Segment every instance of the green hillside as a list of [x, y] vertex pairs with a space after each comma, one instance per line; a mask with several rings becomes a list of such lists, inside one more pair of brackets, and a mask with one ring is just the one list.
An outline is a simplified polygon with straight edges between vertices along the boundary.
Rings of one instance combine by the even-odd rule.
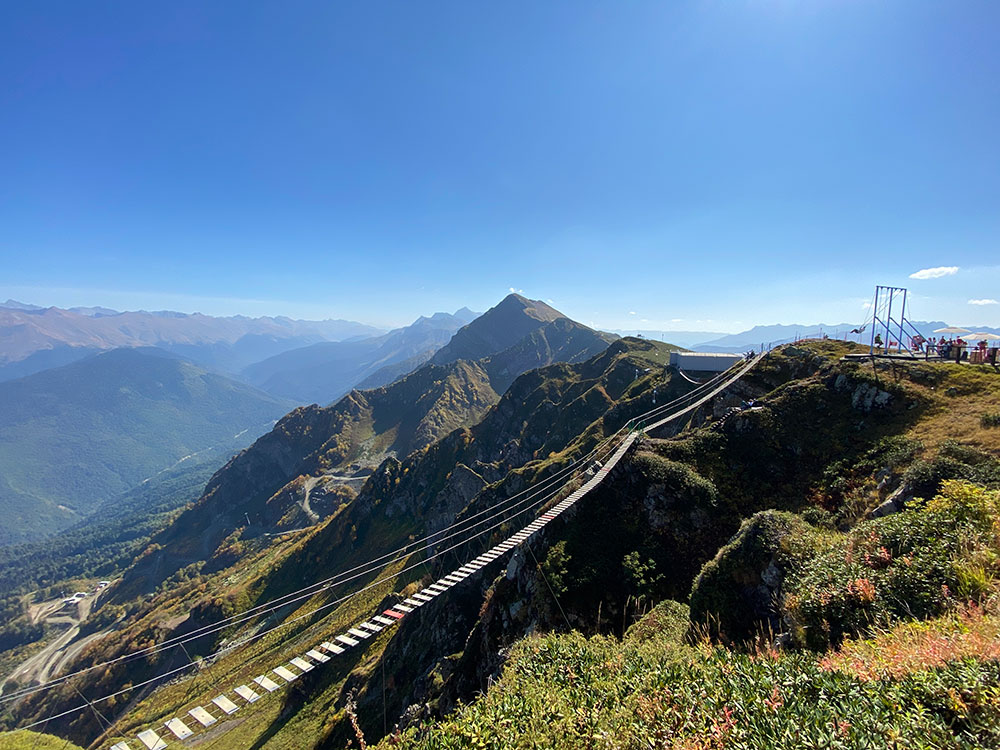
[[210, 448], [225, 450], [241, 448], [287, 410], [288, 403], [155, 349], [119, 349], [0, 385], [0, 544], [28, 540], [67, 527], [96, 509], [100, 504], [187, 457]]
[[83, 750], [78, 745], [68, 742], [61, 738], [28, 730], [0, 734], [0, 750]]
[[84, 577], [108, 578], [124, 570], [147, 542], [150, 536], [168, 523], [184, 506], [197, 498], [214, 472], [214, 464], [206, 461], [189, 466], [187, 462], [103, 503], [93, 515], [51, 537], [33, 542], [0, 547], [0, 591], [6, 595], [23, 594], [32, 589], [53, 587], [63, 581]]
[[[198, 738], [205, 749], [342, 747], [359, 741], [411, 747], [955, 748], [995, 748], [1000, 731], [997, 695], [1000, 623], [1000, 434], [990, 417], [1000, 404], [1000, 379], [991, 369], [924, 362], [880, 367], [840, 360], [850, 345], [817, 341], [778, 350], [742, 381], [680, 423], [640, 441], [600, 486], [520, 548], [357, 649], [298, 679], [292, 687]], [[222, 519], [267, 464], [291, 474], [324, 456], [322, 410], [299, 410], [297, 429], [287, 421], [211, 481], [208, 493], [140, 557], [130, 576], [147, 575], [162, 543], [190, 561], [148, 595], [123, 587], [95, 626], [115, 629], [87, 652], [84, 662], [106, 659], [247, 609], [496, 504], [563, 466], [652, 404], [688, 392], [694, 386], [663, 365], [670, 347], [651, 341], [624, 338], [584, 362], [553, 364], [521, 374], [475, 424], [455, 429], [402, 459], [388, 458], [320, 523], [269, 538], [251, 527], [233, 527], [218, 545], [209, 546], [181, 520]], [[423, 586], [522, 526], [516, 520], [423, 565], [423, 549], [385, 564], [383, 570], [186, 645], [199, 657], [284, 620], [285, 628], [216, 658], [114, 713], [123, 737], [211, 699], [221, 687], [241, 683]], [[167, 654], [110, 668], [78, 686], [96, 696], [183, 664], [183, 654]], [[78, 697], [62, 688], [18, 707], [20, 720], [42, 717]], [[85, 713], [50, 729], [79, 741], [95, 736], [99, 724]], [[291, 505], [291, 492], [318, 478], [299, 474], [262, 503]], [[336, 600], [378, 576], [387, 579], [343, 603]], [[351, 698], [357, 730], [344, 707]]]

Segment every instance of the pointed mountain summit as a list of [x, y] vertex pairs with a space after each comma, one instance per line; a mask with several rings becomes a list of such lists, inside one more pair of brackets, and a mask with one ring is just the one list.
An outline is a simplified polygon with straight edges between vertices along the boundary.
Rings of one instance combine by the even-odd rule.
[[461, 359], [476, 360], [498, 353], [514, 345], [526, 336], [550, 323], [559, 319], [569, 320], [565, 315], [541, 301], [528, 299], [513, 292], [495, 306], [459, 330], [447, 345], [438, 351], [431, 360], [434, 364], [444, 364]]
[[466, 307], [462, 307], [454, 313], [454, 317], [462, 320], [467, 323], [471, 322], [482, 314], [475, 312]]

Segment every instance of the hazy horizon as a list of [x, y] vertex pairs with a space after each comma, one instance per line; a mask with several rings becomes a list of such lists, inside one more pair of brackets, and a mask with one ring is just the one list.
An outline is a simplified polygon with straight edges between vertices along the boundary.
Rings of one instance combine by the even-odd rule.
[[8, 4], [0, 10], [0, 135], [7, 147], [0, 215], [0, 252], [6, 260], [0, 295], [42, 304], [361, 320], [392, 328], [433, 310], [486, 309], [513, 288], [593, 327], [733, 331], [785, 320], [862, 320], [876, 283], [910, 287], [913, 317], [996, 326], [1000, 310], [1000, 5], [893, 0], [877, 3], [812, 2], [444, 5], [427, 8], [405, 3], [244, 7], [231, 2], [88, 6], [76, 3]]
[[[864, 321], [833, 320], [823, 321], [790, 320], [786, 321], [770, 321], [726, 330], [707, 328], [679, 328], [675, 326], [652, 328], [638, 320], [639, 325], [620, 327], [594, 325], [587, 323], [593, 328], [625, 336], [658, 336], [671, 333], [684, 334], [679, 338], [670, 342], [682, 345], [708, 343], [712, 338], [745, 332], [757, 327], [780, 326], [800, 328], [805, 332], [829, 328], [831, 333], [840, 328], [862, 324]], [[184, 310], [142, 307], [131, 309], [116, 308], [109, 305], [86, 304], [62, 305], [47, 305], [23, 299], [7, 298], [6, 303], [17, 303], [45, 308], [56, 307], [61, 309], [84, 308], [107, 308], [119, 313], [133, 312], [154, 314], [167, 312], [176, 313], [212, 315], [201, 310]], [[372, 326], [387, 331], [408, 326], [421, 317], [428, 317], [437, 313], [454, 313], [462, 307], [451, 310], [430, 310], [422, 312], [402, 323], [390, 325], [380, 325], [360, 317], [348, 317], [340, 319]], [[248, 317], [252, 318], [267, 317], [293, 317], [280, 314], [264, 313], [249, 315], [238, 313], [214, 315], [212, 317]], [[996, 324], [957, 320], [948, 323], [995, 328]], [[292, 318], [296, 320], [311, 321], [334, 320], [332, 318]], [[908, 316], [913, 321], [931, 321], [935, 318]], [[482, 314], [488, 307], [474, 312]], [[699, 339], [698, 334], [705, 334]]]

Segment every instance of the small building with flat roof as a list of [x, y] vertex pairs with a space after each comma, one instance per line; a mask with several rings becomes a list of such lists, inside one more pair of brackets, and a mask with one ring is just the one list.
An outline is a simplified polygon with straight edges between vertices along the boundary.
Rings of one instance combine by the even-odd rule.
[[670, 365], [684, 371], [711, 372], [724, 372], [744, 358], [742, 354], [671, 351], [670, 357]]

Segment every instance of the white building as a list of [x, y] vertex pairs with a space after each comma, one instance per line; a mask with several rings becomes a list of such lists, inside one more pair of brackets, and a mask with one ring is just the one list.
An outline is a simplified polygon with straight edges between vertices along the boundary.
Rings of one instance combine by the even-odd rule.
[[735, 364], [743, 359], [743, 354], [719, 353], [689, 352], [672, 351], [670, 355], [670, 365], [685, 371], [712, 372], [722, 372], [727, 370]]

